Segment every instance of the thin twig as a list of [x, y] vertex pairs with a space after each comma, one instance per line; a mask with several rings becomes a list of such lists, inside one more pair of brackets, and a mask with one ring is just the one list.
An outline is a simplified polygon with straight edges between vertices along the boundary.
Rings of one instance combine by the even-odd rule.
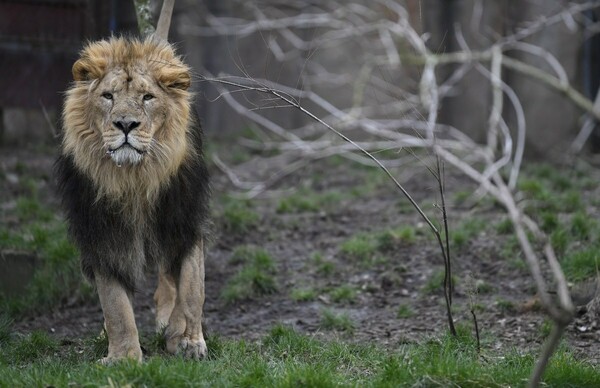
[[481, 352], [480, 336], [478, 322], [477, 317], [475, 311], [473, 307], [471, 307], [470, 311], [473, 318], [474, 326], [476, 335], [477, 347], [477, 353], [480, 354]]
[[441, 208], [445, 240], [445, 245], [440, 243], [443, 254], [445, 270], [444, 283], [444, 294], [446, 303], [448, 323], [450, 331], [453, 336], [457, 335], [452, 314], [452, 301], [453, 287], [450, 250], [447, 210], [445, 200], [445, 188], [443, 164], [440, 161], [440, 157], [436, 154], [436, 167], [438, 175], [438, 186], [442, 204]]

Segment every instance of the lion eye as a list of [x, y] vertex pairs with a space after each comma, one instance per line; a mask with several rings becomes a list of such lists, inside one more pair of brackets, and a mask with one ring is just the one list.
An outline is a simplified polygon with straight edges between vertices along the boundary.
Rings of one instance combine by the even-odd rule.
[[145, 101], [148, 101], [155, 98], [152, 94], [146, 94], [143, 96], [143, 100]]
[[102, 97], [108, 100], [112, 100], [113, 99], [113, 95], [110, 93], [106, 92], [102, 94]]

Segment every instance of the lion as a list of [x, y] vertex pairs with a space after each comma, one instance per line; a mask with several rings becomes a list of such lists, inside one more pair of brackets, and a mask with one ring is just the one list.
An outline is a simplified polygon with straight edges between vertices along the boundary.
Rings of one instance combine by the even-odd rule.
[[155, 293], [157, 330], [164, 330], [167, 351], [195, 359], [203, 358], [207, 352], [202, 327], [204, 297], [204, 244], [208, 235], [209, 199], [210, 194], [207, 168], [203, 160], [201, 128], [191, 106], [190, 71], [168, 42], [150, 38], [142, 40], [120, 36], [87, 44], [72, 68], [74, 81], [66, 93], [63, 114], [63, 126], [61, 150], [56, 166], [58, 185], [69, 226], [69, 233], [80, 250], [82, 273], [95, 284], [103, 312], [105, 328], [108, 338], [108, 355], [100, 361], [107, 363], [126, 358], [142, 361], [142, 354], [132, 306], [133, 294], [147, 267], [157, 265], [159, 272], [158, 286]]

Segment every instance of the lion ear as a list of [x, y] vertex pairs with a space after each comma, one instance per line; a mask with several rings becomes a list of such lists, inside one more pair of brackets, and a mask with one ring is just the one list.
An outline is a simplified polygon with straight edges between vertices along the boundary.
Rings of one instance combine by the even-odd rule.
[[187, 69], [183, 70], [178, 70], [169, 72], [163, 71], [162, 74], [161, 81], [166, 87], [174, 89], [182, 90], [186, 90], [190, 87], [191, 81], [191, 76], [188, 70]]
[[75, 62], [72, 69], [73, 77], [75, 81], [88, 81], [100, 78], [104, 70], [104, 63], [100, 63], [89, 59], [84, 57], [80, 59]]

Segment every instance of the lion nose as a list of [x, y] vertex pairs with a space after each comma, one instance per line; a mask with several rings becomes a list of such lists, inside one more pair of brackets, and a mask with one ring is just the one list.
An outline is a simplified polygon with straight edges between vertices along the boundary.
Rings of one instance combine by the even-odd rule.
[[140, 122], [136, 121], [132, 119], [121, 119], [123, 120], [114, 121], [113, 124], [114, 126], [124, 132], [124, 134], [127, 134], [132, 130], [136, 128], [140, 125]]

